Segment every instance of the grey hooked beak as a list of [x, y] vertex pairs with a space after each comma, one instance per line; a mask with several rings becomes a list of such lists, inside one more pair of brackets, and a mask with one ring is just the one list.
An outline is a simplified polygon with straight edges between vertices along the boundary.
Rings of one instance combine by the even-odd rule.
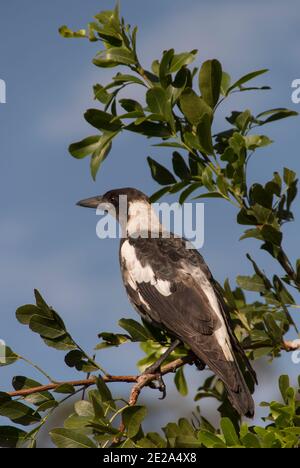
[[93, 197], [79, 201], [77, 204], [78, 206], [90, 208], [97, 209], [99, 205], [104, 203], [103, 197], [101, 196], [95, 196], [97, 197]]

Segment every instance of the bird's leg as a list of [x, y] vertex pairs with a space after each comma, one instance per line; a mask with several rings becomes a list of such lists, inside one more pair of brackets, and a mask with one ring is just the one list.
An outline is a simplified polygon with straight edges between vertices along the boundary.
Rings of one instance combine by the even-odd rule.
[[206, 365], [202, 360], [196, 357], [195, 361], [194, 363], [196, 367], [199, 371], [203, 371], [205, 369]]
[[154, 374], [158, 371], [156, 370], [160, 370], [162, 364], [167, 358], [176, 348], [181, 343], [180, 340], [176, 339], [170, 346], [160, 357], [157, 361], [147, 368], [145, 370], [143, 373], [146, 374]]
[[166, 386], [163, 380], [161, 372], [161, 366], [162, 364], [167, 358], [176, 348], [179, 344], [181, 344], [180, 340], [176, 339], [170, 346], [160, 357], [157, 361], [147, 368], [145, 370], [142, 374], [156, 374], [157, 382], [158, 382], [158, 386], [153, 388], [158, 388], [163, 394], [161, 398], [162, 399], [164, 399], [166, 395]]

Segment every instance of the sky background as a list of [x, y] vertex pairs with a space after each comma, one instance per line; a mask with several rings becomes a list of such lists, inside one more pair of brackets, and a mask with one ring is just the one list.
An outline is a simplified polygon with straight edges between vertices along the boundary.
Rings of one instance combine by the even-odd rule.
[[[46, 348], [39, 337], [15, 321], [15, 308], [33, 301], [33, 288], [38, 288], [48, 301], [63, 317], [70, 331], [81, 345], [92, 352], [99, 331], [119, 331], [117, 321], [122, 317], [137, 317], [128, 302], [121, 283], [118, 261], [118, 240], [99, 240], [95, 235], [96, 218], [91, 211], [78, 209], [74, 204], [80, 199], [120, 186], [134, 186], [150, 194], [159, 188], [151, 179], [146, 161], [148, 154], [168, 166], [171, 152], [151, 147], [151, 142], [137, 135], [124, 134], [115, 141], [110, 155], [100, 171], [95, 184], [90, 177], [88, 160], [78, 161], [69, 156], [67, 148], [70, 143], [95, 133], [81, 117], [87, 108], [96, 106], [92, 100], [92, 84], [107, 83], [115, 68], [104, 72], [90, 63], [99, 46], [83, 40], [67, 40], [60, 37], [57, 30], [63, 23], [75, 30], [85, 26], [98, 11], [112, 7], [114, 2], [106, 0], [54, 0], [50, 2], [34, 0], [2, 2], [0, 22], [0, 78], [7, 82], [7, 103], [0, 106], [0, 198], [1, 214], [0, 247], [1, 322], [0, 335], [12, 348], [43, 365], [56, 380], [77, 377], [72, 370], [65, 367], [62, 353]], [[129, 23], [139, 25], [138, 47], [144, 65], [148, 67], [153, 60], [160, 57], [162, 50], [173, 47], [179, 52], [195, 48], [199, 49], [198, 64], [209, 58], [218, 58], [234, 79], [256, 69], [269, 68], [269, 73], [257, 79], [257, 85], [271, 85], [272, 91], [241, 94], [231, 99], [221, 112], [221, 118], [231, 110], [243, 110], [249, 107], [255, 112], [282, 106], [300, 110], [291, 100], [291, 82], [300, 77], [299, 58], [299, 5], [297, 0], [224, 1], [216, 0], [153, 0], [149, 2], [122, 0], [121, 11]], [[237, 275], [252, 273], [244, 254], [250, 251], [268, 273], [278, 272], [277, 265], [250, 240], [239, 242], [241, 228], [235, 225], [235, 209], [221, 201], [212, 200], [205, 203], [205, 242], [202, 252], [214, 275], [221, 282], [228, 276], [233, 284]], [[250, 166], [250, 179], [264, 182], [270, 179], [274, 170], [281, 170], [285, 166], [299, 172], [299, 118], [291, 118], [264, 128], [275, 144], [257, 153]], [[163, 405], [157, 399], [158, 395], [146, 389], [140, 401], [150, 400], [151, 417], [147, 427], [163, 426], [168, 420], [189, 415], [195, 406], [193, 399], [194, 392], [206, 375], [189, 368], [190, 396], [186, 398], [178, 397], [169, 378], [169, 394]], [[256, 401], [277, 397], [277, 376], [288, 372], [296, 382], [300, 367], [292, 364], [290, 355], [285, 355], [272, 366], [263, 361], [259, 368], [260, 385], [256, 393]], [[103, 351], [99, 358], [105, 368], [115, 374], [136, 372], [135, 362], [143, 355], [137, 346], [130, 344], [116, 350]], [[294, 260], [299, 257], [299, 200], [294, 207], [296, 222], [285, 228], [286, 249]], [[0, 391], [8, 390], [13, 374], [27, 375], [43, 380], [33, 371], [18, 364], [0, 370]], [[214, 404], [205, 400], [201, 408], [204, 415], [214, 416]], [[127, 385], [115, 387], [115, 392], [126, 396], [129, 389]], [[218, 117], [215, 130], [223, 129], [224, 121]], [[266, 412], [258, 408], [256, 422]]]

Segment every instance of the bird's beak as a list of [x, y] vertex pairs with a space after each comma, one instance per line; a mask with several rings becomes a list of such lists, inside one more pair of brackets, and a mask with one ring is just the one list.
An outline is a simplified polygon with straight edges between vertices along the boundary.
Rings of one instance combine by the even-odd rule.
[[78, 202], [77, 204], [78, 206], [90, 208], [97, 209], [99, 205], [104, 203], [103, 197], [101, 196], [95, 196], [97, 197], [93, 197], [86, 199], [84, 199]]

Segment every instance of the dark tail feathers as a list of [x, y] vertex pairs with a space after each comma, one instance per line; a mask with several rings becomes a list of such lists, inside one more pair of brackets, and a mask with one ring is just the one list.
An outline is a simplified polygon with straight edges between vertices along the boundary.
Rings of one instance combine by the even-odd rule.
[[218, 360], [218, 361], [203, 359], [200, 354], [198, 349], [192, 348], [195, 354], [208, 365], [208, 366], [223, 382], [226, 388], [230, 402], [240, 415], [243, 415], [252, 418], [255, 412], [255, 408], [254, 401], [248, 386], [244, 378], [237, 361]]

